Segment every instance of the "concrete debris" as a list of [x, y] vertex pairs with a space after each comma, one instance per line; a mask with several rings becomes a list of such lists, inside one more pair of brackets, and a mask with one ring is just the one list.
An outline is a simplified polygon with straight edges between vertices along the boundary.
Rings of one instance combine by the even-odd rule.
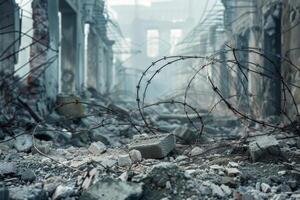
[[91, 153], [95, 155], [99, 155], [106, 151], [106, 145], [104, 144], [100, 141], [96, 142], [94, 142], [90, 145], [88, 149]]
[[221, 187], [215, 184], [211, 183], [210, 186], [210, 188], [212, 189], [212, 193], [215, 197], [216, 196], [220, 198], [224, 198], [225, 197], [225, 193], [223, 191]]
[[75, 118], [80, 118], [84, 116], [84, 110], [83, 106], [81, 102], [81, 98], [77, 96], [73, 95], [62, 95], [62, 94], [57, 96], [57, 112], [61, 115], [67, 117], [65, 118], [77, 119]]
[[261, 186], [261, 190], [265, 193], [271, 192], [271, 188], [270, 185], [266, 184], [267, 183], [262, 183]]
[[15, 174], [17, 171], [17, 167], [16, 163], [12, 162], [2, 162], [1, 160], [0, 165], [0, 175], [4, 175]]
[[196, 147], [192, 149], [190, 153], [190, 156], [196, 156], [202, 154], [204, 152], [203, 149], [200, 148], [200, 147]]
[[134, 200], [139, 200], [143, 192], [142, 185], [142, 184], [133, 183], [129, 183], [114, 179], [107, 177], [106, 177], [100, 180], [83, 193], [79, 199], [82, 200], [107, 200], [111, 199], [120, 200], [127, 200], [129, 199]]
[[20, 187], [16, 187], [10, 188], [9, 195], [10, 193], [10, 200], [48, 200], [48, 199], [47, 195], [45, 191], [39, 188], [34, 187], [30, 186], [22, 186]]
[[132, 165], [132, 161], [129, 155], [130, 154], [126, 154], [124, 155], [119, 155], [118, 160], [118, 165], [121, 167], [125, 167], [130, 166]]
[[17, 137], [14, 143], [14, 147], [18, 150], [16, 151], [23, 152], [30, 152], [31, 149], [33, 144], [32, 140], [32, 136], [28, 135], [22, 135], [18, 137]]
[[192, 131], [191, 129], [186, 126], [181, 126], [177, 128], [173, 132], [176, 137], [177, 137], [182, 141], [187, 144], [192, 144], [196, 142], [198, 138], [198, 134], [197, 133]]
[[51, 177], [45, 180], [43, 188], [45, 192], [46, 191], [50, 196], [52, 196], [58, 186], [62, 183], [62, 179], [59, 177]]
[[71, 196], [74, 192], [74, 188], [70, 186], [60, 185], [55, 189], [54, 195], [53, 193], [52, 198], [54, 200], [62, 199], [66, 199], [66, 198]]
[[236, 176], [240, 174], [241, 172], [236, 168], [226, 168], [227, 175], [233, 177], [231, 176]]
[[160, 134], [162, 135], [148, 136], [150, 137], [140, 138], [138, 139], [133, 141], [129, 146], [129, 150], [135, 149], [140, 151], [142, 155], [143, 158], [163, 158], [169, 154], [175, 147], [175, 136], [172, 134]]
[[21, 179], [26, 182], [32, 182], [36, 179], [36, 175], [35, 174], [32, 170], [28, 169], [26, 169], [22, 171], [21, 174]]
[[129, 154], [131, 159], [133, 163], [137, 163], [142, 161], [142, 156], [141, 152], [135, 149], [134, 149], [130, 151]]
[[249, 144], [249, 149], [251, 157], [254, 162], [266, 159], [266, 158], [279, 157], [281, 154], [280, 148], [278, 142], [274, 136], [260, 136], [254, 141]]

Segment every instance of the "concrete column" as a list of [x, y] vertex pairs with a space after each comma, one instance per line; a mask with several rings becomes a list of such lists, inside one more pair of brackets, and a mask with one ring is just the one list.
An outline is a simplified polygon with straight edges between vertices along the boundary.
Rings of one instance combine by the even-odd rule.
[[87, 74], [87, 83], [88, 87], [91, 87], [97, 89], [97, 78], [99, 65], [98, 61], [98, 57], [99, 53], [98, 48], [99, 42], [96, 35], [95, 34], [95, 30], [94, 30], [91, 25], [90, 30], [88, 37], [88, 46], [87, 61], [88, 65]]
[[274, 115], [281, 115], [281, 81], [280, 77], [281, 69], [281, 58], [277, 56], [281, 54], [281, 14], [282, 6], [280, 2], [276, 4], [272, 4], [264, 13], [264, 30], [263, 49], [264, 55], [269, 59], [264, 59], [263, 65], [265, 69], [265, 73], [266, 73], [273, 78], [264, 78], [264, 91], [263, 95], [264, 97], [263, 112], [266, 117]]
[[28, 77], [28, 83], [30, 88], [32, 89], [31, 92], [35, 93], [39, 93], [44, 92], [45, 84], [45, 71], [48, 66], [48, 62], [49, 40], [48, 5], [48, 0], [33, 0], [32, 5], [33, 30], [34, 29], [33, 37], [36, 42], [33, 41], [33, 45], [31, 46], [30, 53], [30, 74]]
[[62, 89], [62, 93], [69, 94], [75, 92], [75, 70], [78, 65], [77, 58], [77, 31], [77, 19], [76, 12], [72, 8], [65, 0], [60, 1], [61, 23], [61, 73]]

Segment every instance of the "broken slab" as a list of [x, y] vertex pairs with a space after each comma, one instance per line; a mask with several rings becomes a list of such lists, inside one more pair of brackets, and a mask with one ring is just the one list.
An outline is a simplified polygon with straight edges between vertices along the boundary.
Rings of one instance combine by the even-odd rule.
[[82, 118], [84, 115], [84, 108], [81, 102], [81, 98], [77, 96], [73, 95], [63, 95], [61, 94], [57, 96], [57, 113], [68, 118]]
[[100, 141], [96, 142], [93, 142], [88, 149], [88, 151], [95, 155], [99, 155], [106, 151], [106, 145]]
[[107, 199], [125, 200], [129, 199], [132, 200], [136, 200], [140, 199], [141, 196], [143, 191], [142, 188], [142, 184], [132, 183], [122, 182], [124, 181], [114, 179], [109, 177], [105, 177], [105, 178], [99, 181], [90, 187], [88, 190], [84, 191], [79, 199], [82, 200], [109, 200]]
[[268, 158], [275, 157], [277, 157], [281, 155], [281, 151], [278, 142], [274, 136], [259, 136], [261, 137], [257, 137], [255, 141], [250, 142], [249, 147], [250, 156], [254, 162]]
[[129, 149], [131, 150], [135, 149], [141, 152], [143, 158], [151, 158], [155, 159], [159, 158], [163, 158], [169, 154], [175, 147], [176, 139], [175, 141], [175, 136], [172, 134], [162, 134], [158, 135], [150, 136], [145, 137], [137, 138], [129, 145]]
[[132, 161], [129, 155], [130, 154], [126, 154], [122, 155], [119, 155], [118, 160], [118, 165], [121, 167], [130, 166], [132, 165]]
[[177, 128], [176, 128], [173, 133], [174, 133], [175, 137], [176, 136], [185, 143], [188, 144], [195, 143], [198, 137], [198, 134], [197, 133], [192, 131], [186, 126], [181, 126]]

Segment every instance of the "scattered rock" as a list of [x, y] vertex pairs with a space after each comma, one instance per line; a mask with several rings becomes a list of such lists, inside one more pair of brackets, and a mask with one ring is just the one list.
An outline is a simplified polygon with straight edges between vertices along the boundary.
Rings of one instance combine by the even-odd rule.
[[17, 172], [17, 168], [16, 163], [12, 162], [2, 162], [1, 160], [0, 165], [0, 175], [16, 174], [15, 173]]
[[174, 131], [174, 135], [175, 135], [186, 144], [190, 144], [195, 143], [197, 139], [200, 136], [195, 132], [191, 131], [187, 126], [181, 126], [177, 128]]
[[241, 172], [236, 168], [226, 168], [227, 175], [231, 177], [239, 175]]
[[30, 152], [32, 145], [33, 145], [32, 138], [30, 135], [22, 135], [18, 137], [17, 137], [15, 141], [14, 142], [14, 146], [18, 152]]
[[94, 142], [89, 146], [88, 150], [95, 155], [99, 155], [106, 151], [106, 145], [100, 141], [96, 142]]
[[140, 151], [142, 155], [143, 158], [163, 158], [175, 148], [175, 138], [173, 134], [162, 134], [160, 135], [150, 136], [143, 138], [139, 138], [133, 141], [129, 146], [129, 150], [135, 149]]
[[122, 167], [129, 166], [133, 165], [132, 164], [132, 160], [130, 158], [129, 154], [124, 154], [126, 155], [120, 155], [118, 158], [118, 165]]
[[52, 195], [52, 199], [54, 200], [58, 199], [62, 199], [66, 198], [70, 196], [74, 193], [74, 191], [73, 187], [61, 185], [59, 185], [55, 190], [54, 194]]
[[114, 179], [107, 177], [96, 183], [87, 190], [83, 192], [83, 193], [79, 199], [82, 200], [107, 200], [109, 199], [114, 200], [112, 199], [119, 200], [136, 200], [140, 199], [141, 196], [143, 191], [142, 189], [142, 185], [141, 184], [133, 183], [129, 183]]
[[133, 163], [141, 162], [142, 160], [142, 155], [140, 151], [134, 149], [130, 151], [129, 154], [131, 159]]
[[44, 185], [43, 189], [51, 196], [54, 192], [56, 188], [60, 185], [62, 181], [60, 177], [52, 177], [48, 178], [44, 183]]
[[222, 183], [221, 188], [225, 193], [227, 195], [231, 195], [232, 192], [230, 188], [227, 186], [223, 184]]
[[29, 186], [26, 186], [22, 187], [16, 187], [10, 188], [10, 192], [9, 190], [10, 195], [10, 199], [13, 200], [48, 200], [48, 197], [45, 191], [39, 188], [37, 188]]
[[36, 176], [34, 172], [29, 169], [26, 169], [22, 171], [21, 175], [21, 179], [26, 182], [33, 182], [36, 178]]
[[212, 192], [213, 195], [221, 198], [225, 197], [225, 195], [223, 191], [220, 186], [219, 186], [215, 184], [211, 183], [210, 188], [211, 186]]
[[190, 156], [196, 156], [201, 154], [202, 152], [203, 154], [203, 150], [199, 147], [196, 147], [192, 149], [190, 153]]
[[270, 185], [266, 184], [267, 183], [262, 183], [261, 186], [261, 190], [265, 193], [267, 193], [271, 191], [271, 189]]
[[265, 159], [266, 158], [273, 157], [278, 157], [280, 154], [281, 153], [278, 141], [276, 139], [274, 136], [260, 136], [254, 141], [249, 144], [249, 149], [251, 157], [254, 162]]
[[51, 141], [46, 141], [35, 139], [35, 144], [36, 148], [32, 147], [32, 150], [31, 150], [34, 155], [34, 153], [38, 153], [39, 152], [35, 149], [37, 148], [40, 151], [45, 154], [49, 154], [50, 152], [50, 150], [53, 144]]

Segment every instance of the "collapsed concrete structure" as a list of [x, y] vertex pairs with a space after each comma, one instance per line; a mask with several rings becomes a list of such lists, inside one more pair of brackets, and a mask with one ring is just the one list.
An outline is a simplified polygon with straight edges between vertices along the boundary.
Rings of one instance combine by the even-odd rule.
[[[27, 82], [30, 94], [38, 96], [34, 99], [40, 101], [50, 100], [50, 102], [54, 102], [58, 93], [69, 94], [79, 94], [87, 87], [91, 87], [95, 89], [100, 93], [108, 93], [111, 88], [113, 56], [112, 47], [114, 43], [107, 37], [106, 26], [107, 22], [104, 1], [100, 0], [83, 1], [75, 0], [48, 0], [32, 0], [32, 13], [33, 27], [32, 43], [30, 46], [30, 61], [29, 59], [30, 70], [27, 77]], [[1, 73], [14, 75], [14, 65], [17, 60], [20, 41], [24, 35], [29, 37], [25, 30], [21, 30], [20, 22], [22, 22], [20, 15], [21, 10], [14, 1], [5, 1], [1, 6], [2, 14], [6, 16], [1, 18], [1, 60]]]

